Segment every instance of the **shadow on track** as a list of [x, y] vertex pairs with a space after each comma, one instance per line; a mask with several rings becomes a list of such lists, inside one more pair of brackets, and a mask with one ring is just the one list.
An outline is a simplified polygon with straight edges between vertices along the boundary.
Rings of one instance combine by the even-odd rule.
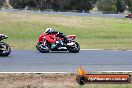
[[[47, 53], [41, 53], [43, 54], [54, 53], [71, 53], [67, 51], [51, 51]], [[40, 53], [42, 52], [38, 52], [36, 53]]]

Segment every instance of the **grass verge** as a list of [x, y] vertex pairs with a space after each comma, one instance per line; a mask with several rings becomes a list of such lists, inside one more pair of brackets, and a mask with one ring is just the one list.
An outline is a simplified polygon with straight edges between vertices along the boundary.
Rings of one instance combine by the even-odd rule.
[[4, 40], [11, 45], [13, 49], [31, 50], [35, 49], [35, 45], [37, 41], [38, 36], [43, 32], [45, 31], [45, 28], [50, 27], [57, 29], [59, 31], [63, 32], [67, 35], [69, 34], [73, 34], [77, 35], [77, 39], [76, 40], [80, 43], [81, 47], [81, 48], [98, 49], [117, 49], [121, 50], [132, 49], [132, 20], [128, 19], [121, 19], [109, 18], [89, 17], [71, 16], [53, 15], [41, 14], [37, 14], [18, 12], [14, 13], [8, 12], [0, 12], [0, 32], [9, 36], [9, 40]]
[[86, 84], [83, 86], [78, 85], [75, 80], [76, 76], [75, 74], [48, 74], [44, 73], [40, 74], [39, 72], [39, 74], [33, 73], [18, 73], [20, 74], [16, 73], [9, 73], [11, 74], [7, 73], [3, 74], [1, 72], [0, 77], [0, 86], [1, 84], [0, 88], [132, 88], [132, 85], [130, 84]]

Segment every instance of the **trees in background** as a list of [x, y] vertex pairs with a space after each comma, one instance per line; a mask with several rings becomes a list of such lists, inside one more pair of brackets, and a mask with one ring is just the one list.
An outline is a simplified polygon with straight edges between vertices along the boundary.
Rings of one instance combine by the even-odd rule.
[[125, 0], [116, 0], [116, 3], [117, 13], [124, 12], [125, 8]]
[[63, 11], [72, 10], [73, 7], [71, 3], [73, 1], [71, 0], [53, 0], [52, 5], [53, 6], [53, 10], [59, 11], [57, 10]]
[[11, 0], [9, 1], [10, 5], [12, 5], [13, 8], [17, 9], [21, 9], [26, 7], [25, 2], [27, 0]]
[[[36, 8], [42, 11], [42, 10], [46, 9], [51, 8], [51, 4], [50, 1], [52, 0], [28, 0], [27, 3], [28, 6], [31, 7], [35, 6]], [[29, 4], [32, 3], [32, 6]]]
[[94, 7], [94, 3], [95, 4], [97, 0], [53, 0], [53, 4], [51, 5], [53, 5], [53, 9], [58, 10], [64, 11], [71, 10], [78, 10], [80, 12], [85, 11], [89, 12], [89, 10], [90, 10]]
[[43, 10], [48, 9], [52, 9], [58, 11], [65, 11], [74, 10], [78, 10], [80, 12], [85, 11], [89, 12], [89, 10], [90, 10], [94, 7], [94, 3], [95, 4], [97, 0], [9, 0], [11, 6], [16, 9], [22, 9], [26, 7], [27, 5], [30, 9]]
[[128, 10], [132, 13], [132, 0], [125, 0], [126, 5], [128, 6]]
[[129, 11], [132, 12], [132, 0], [98, 0], [96, 4], [99, 11], [110, 11], [120, 13], [120, 12], [124, 12], [124, 10], [128, 8]]
[[4, 7], [3, 6], [7, 8], [13, 7], [15, 9], [25, 9], [23, 8], [28, 7], [28, 9], [33, 10], [42, 10], [40, 11], [47, 9], [51, 9], [55, 11], [64, 11], [75, 10], [79, 12], [84, 12], [82, 11], [88, 12], [95, 6], [97, 7], [99, 11], [106, 12], [115, 12], [117, 13], [124, 12], [125, 9], [127, 9], [132, 12], [132, 0], [0, 0], [0, 7]]
[[97, 5], [97, 7], [99, 11], [108, 12], [108, 11], [111, 12], [116, 12], [117, 8], [116, 10], [116, 6], [115, 2], [116, 4], [115, 0], [98, 0]]
[[0, 8], [3, 7], [4, 0], [0, 0]]
[[98, 10], [101, 11], [111, 13], [109, 12], [115, 13], [116, 11], [116, 13], [120, 12], [124, 12], [124, 7], [125, 9], [124, 2], [123, 1], [125, 0], [98, 0], [97, 5]]

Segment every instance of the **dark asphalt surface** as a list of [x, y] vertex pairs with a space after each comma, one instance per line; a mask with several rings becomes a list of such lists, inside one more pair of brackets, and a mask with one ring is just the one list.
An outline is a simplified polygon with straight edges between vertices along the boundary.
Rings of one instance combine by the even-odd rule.
[[12, 51], [12, 53], [8, 56], [10, 57], [0, 57], [0, 72], [76, 72], [77, 68], [81, 65], [88, 71], [132, 71], [132, 51], [120, 51], [102, 50], [81, 50], [80, 53], [59, 52], [41, 53], [40, 53], [37, 51], [18, 50], [14, 50], [16, 51]]
[[125, 18], [125, 15], [123, 14], [109, 14], [95, 13], [82, 13], [68, 12], [44, 12], [40, 14], [55, 14], [60, 15], [73, 16], [83, 16], [96, 17], [100, 17], [113, 18]]
[[125, 15], [127, 14], [102, 14], [101, 12], [91, 13], [84, 13], [70, 12], [47, 12], [43, 11], [45, 12], [38, 11], [34, 11], [24, 10], [20, 10], [20, 11], [16, 9], [12, 10], [0, 10], [0, 12], [12, 12], [14, 13], [17, 12], [15, 13], [20, 12], [27, 13], [40, 14], [46, 14], [59, 15], [72, 16], [83, 16], [96, 17], [100, 17], [113, 18], [125, 18]]

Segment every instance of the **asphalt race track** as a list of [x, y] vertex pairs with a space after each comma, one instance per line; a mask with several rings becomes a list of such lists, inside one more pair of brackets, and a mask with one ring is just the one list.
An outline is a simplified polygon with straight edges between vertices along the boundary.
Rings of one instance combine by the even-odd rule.
[[76, 72], [77, 68], [82, 65], [86, 70], [87, 71], [132, 71], [132, 51], [121, 51], [103, 50], [81, 50], [80, 53], [59, 52], [41, 53], [40, 53], [37, 51], [18, 50], [14, 50], [16, 51], [12, 51], [12, 53], [8, 56], [10, 57], [0, 57], [0, 72]]
[[46, 14], [59, 15], [72, 16], [84, 16], [95, 17], [99, 17], [112, 18], [125, 18], [125, 15], [127, 14], [107, 14], [97, 13], [99, 12], [95, 13], [83, 13], [69, 12], [46, 12], [36, 11], [22, 10], [20, 11], [16, 9], [12, 10], [0, 10], [0, 12], [13, 12], [13, 13], [17, 12], [15, 13], [20, 12], [27, 13], [40, 14]]

